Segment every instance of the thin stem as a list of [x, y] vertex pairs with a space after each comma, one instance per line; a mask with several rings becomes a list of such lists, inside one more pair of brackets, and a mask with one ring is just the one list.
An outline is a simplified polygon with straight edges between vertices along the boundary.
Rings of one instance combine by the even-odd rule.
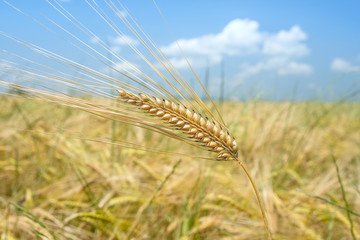
[[138, 225], [138, 224], [143, 213], [151, 204], [155, 198], [157, 194], [161, 191], [165, 184], [168, 180], [175, 172], [176, 168], [178, 167], [182, 160], [183, 159], [179, 159], [175, 164], [172, 169], [170, 173], [166, 176], [159, 186], [153, 194], [139, 209], [136, 215], [136, 217], [131, 226], [130, 229], [127, 234], [127, 239], [132, 239], [131, 236], [132, 234], [135, 230]]
[[244, 164], [238, 159], [236, 159], [237, 163], [242, 167], [251, 183], [252, 186], [255, 192], [258, 203], [261, 210], [262, 215], [265, 227], [266, 228], [267, 238], [270, 240], [272, 239], [271, 233], [269, 229], [269, 225], [266, 214], [264, 208], [264, 207], [261, 200], [260, 195], [254, 182], [251, 176], [247, 170]]
[[336, 161], [336, 158], [333, 156], [332, 155], [333, 161], [335, 166], [338, 179], [341, 189], [343, 199], [345, 203], [347, 215], [350, 224], [350, 228], [351, 234], [353, 239], [356, 240], [356, 237], [354, 231], [353, 222], [349, 211], [350, 207], [348, 202], [346, 198], [346, 194], [345, 191], [340, 174], [340, 171]]

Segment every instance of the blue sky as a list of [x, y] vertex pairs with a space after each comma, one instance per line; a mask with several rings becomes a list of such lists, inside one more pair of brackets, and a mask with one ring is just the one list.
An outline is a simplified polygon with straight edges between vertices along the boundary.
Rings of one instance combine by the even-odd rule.
[[[219, 91], [222, 61], [224, 63], [225, 85], [229, 99], [248, 99], [257, 96], [264, 99], [275, 100], [287, 100], [295, 98], [299, 100], [315, 99], [320, 100], [336, 100], [355, 90], [360, 88], [360, 1], [211, 1], [168, 1], [158, 0], [157, 3], [183, 50], [195, 69], [200, 79], [204, 79], [206, 71], [209, 70], [210, 91], [215, 97]], [[124, 1], [124, 3], [145, 30], [161, 48], [184, 77], [192, 82], [193, 78], [173, 38], [157, 11], [152, 1]], [[64, 44], [64, 41], [54, 36], [48, 36], [42, 27], [8, 7], [5, 3], [0, 2], [0, 30], [76, 60], [86, 62], [86, 57], [80, 58]], [[68, 9], [80, 20], [86, 23], [99, 36], [136, 66], [144, 68], [138, 58], [132, 58], [129, 51], [113, 32], [108, 29], [82, 1], [72, 0], [61, 2]], [[48, 16], [62, 26], [66, 24], [63, 18], [54, 12], [45, 1], [8, 1], [45, 23], [44, 16]], [[18, 52], [16, 45], [0, 36], [1, 49]], [[129, 41], [138, 44], [135, 38], [126, 32]], [[96, 45], [96, 39], [84, 39]]]

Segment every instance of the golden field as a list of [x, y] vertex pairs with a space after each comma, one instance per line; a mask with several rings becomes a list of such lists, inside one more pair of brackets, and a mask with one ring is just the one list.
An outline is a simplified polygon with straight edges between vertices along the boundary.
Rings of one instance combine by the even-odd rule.
[[[196, 148], [161, 135], [106, 119], [75, 109], [20, 96], [13, 97], [1, 96], [0, 101], [0, 240], [26, 239], [265, 239], [265, 232], [260, 211], [250, 184], [239, 165], [233, 162], [220, 162], [201, 159], [196, 156], [211, 156]], [[263, 200], [274, 239], [353, 239], [360, 236], [360, 103], [281, 102], [277, 103], [250, 101], [245, 103], [235, 103], [229, 102], [221, 104], [222, 115], [238, 141], [241, 157], [255, 180]], [[148, 151], [138, 149], [140, 145]]]

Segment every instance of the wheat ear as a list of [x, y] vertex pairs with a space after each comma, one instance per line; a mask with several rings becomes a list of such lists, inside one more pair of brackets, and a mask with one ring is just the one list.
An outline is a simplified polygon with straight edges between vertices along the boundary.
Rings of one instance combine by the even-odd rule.
[[150, 97], [144, 93], [140, 93], [139, 96], [125, 90], [121, 89], [117, 90], [121, 98], [127, 103], [138, 106], [142, 110], [164, 121], [176, 129], [188, 135], [193, 139], [212, 152], [218, 153], [216, 159], [222, 161], [235, 160], [238, 156], [238, 149], [236, 141], [229, 133], [213, 122], [203, 117], [199, 114], [186, 108], [184, 105], [171, 102], [165, 99], [161, 100], [156, 97]]
[[268, 239], [272, 239], [268, 224], [267, 218], [265, 212], [259, 193], [251, 176], [242, 162], [238, 159], [238, 149], [236, 141], [229, 133], [213, 122], [208, 119], [204, 118], [199, 114], [186, 108], [184, 105], [172, 102], [165, 99], [161, 100], [156, 97], [150, 97], [142, 92], [138, 95], [122, 89], [117, 90], [122, 100], [127, 103], [136, 106], [140, 109], [164, 121], [172, 126], [176, 129], [188, 135], [210, 151], [218, 153], [216, 159], [221, 161], [234, 160], [238, 162], [245, 172], [250, 181], [255, 192], [258, 203], [260, 207]]
[[229, 133], [213, 122], [203, 117], [199, 114], [186, 108], [184, 105], [171, 102], [165, 99], [161, 100], [156, 97], [150, 97], [144, 93], [140, 93], [139, 96], [122, 89], [121, 90], [117, 90], [121, 98], [127, 103], [138, 106], [142, 110], [147, 112], [169, 124], [176, 129], [188, 135], [207, 149], [212, 152], [218, 153], [216, 159], [222, 161], [235, 160], [238, 155], [238, 148], [235, 140]]

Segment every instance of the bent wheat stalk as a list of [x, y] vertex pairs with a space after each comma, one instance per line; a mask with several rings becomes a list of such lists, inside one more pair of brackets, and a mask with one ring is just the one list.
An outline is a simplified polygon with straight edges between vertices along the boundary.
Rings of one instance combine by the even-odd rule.
[[253, 180], [246, 167], [238, 157], [238, 147], [235, 139], [230, 134], [215, 123], [209, 120], [204, 118], [198, 113], [189, 110], [186, 106], [169, 101], [165, 99], [161, 100], [156, 97], [150, 97], [144, 93], [140, 93], [139, 96], [123, 89], [117, 90], [121, 99], [127, 103], [136, 106], [140, 109], [149, 114], [164, 121], [178, 131], [184, 133], [210, 151], [218, 154], [216, 158], [219, 161], [231, 161], [235, 160], [242, 167], [250, 181], [255, 192], [257, 200], [261, 210], [268, 239], [271, 239], [271, 235], [269, 230], [267, 218], [265, 212], [259, 193]]

